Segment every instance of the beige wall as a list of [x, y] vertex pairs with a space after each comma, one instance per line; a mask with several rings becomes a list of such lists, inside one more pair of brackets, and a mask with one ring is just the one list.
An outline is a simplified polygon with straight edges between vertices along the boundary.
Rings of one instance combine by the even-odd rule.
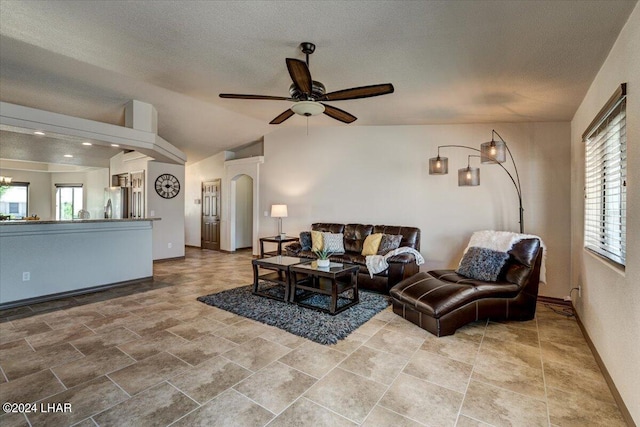
[[[148, 157], [127, 161], [124, 154], [120, 153], [110, 159], [110, 175], [144, 171], [145, 176], [144, 201], [145, 216], [162, 219], [153, 223], [153, 260], [181, 257], [185, 255], [185, 214], [185, 165], [180, 165], [157, 162]], [[171, 199], [164, 199], [157, 194], [155, 188], [155, 180], [164, 173], [168, 173], [174, 175], [180, 183], [181, 187], [179, 194]]]
[[108, 169], [104, 168], [82, 172], [49, 172], [18, 170], [3, 169], [3, 173], [11, 176], [15, 182], [30, 182], [28, 214], [36, 214], [43, 220], [50, 220], [55, 219], [56, 193], [55, 184], [72, 183], [83, 184], [83, 199], [84, 208], [90, 211], [91, 218], [101, 218], [103, 214], [104, 187], [108, 186]]
[[185, 176], [186, 180], [185, 187], [185, 245], [201, 247], [201, 205], [195, 202], [201, 199], [201, 186], [202, 182], [218, 179], [222, 180], [224, 172], [224, 161], [228, 158], [232, 157], [232, 153], [228, 152], [223, 152], [198, 162], [186, 165]]
[[[479, 147], [480, 143], [490, 140], [492, 127], [496, 129], [509, 143], [518, 164], [524, 193], [525, 231], [542, 237], [548, 248], [547, 267], [549, 283], [541, 288], [541, 295], [563, 297], [569, 293], [570, 237], [570, 123], [522, 123], [509, 124], [406, 126], [310, 128], [308, 136], [304, 128], [284, 128], [264, 137], [265, 164], [260, 167], [260, 193], [259, 212], [268, 211], [272, 203], [284, 203], [288, 205], [289, 216], [283, 220], [283, 227], [290, 235], [309, 228], [311, 223], [316, 221], [365, 223], [416, 226], [422, 230], [421, 251], [427, 261], [423, 269], [455, 267], [470, 236], [475, 230], [490, 229], [518, 231], [518, 204], [515, 189], [508, 177], [497, 165], [481, 165], [481, 187], [457, 187], [457, 169], [466, 166], [469, 150], [443, 149], [440, 154], [449, 157], [450, 174], [446, 176], [429, 176], [427, 160], [436, 155], [438, 145], [457, 144]], [[276, 220], [260, 216], [259, 236], [272, 235], [278, 230]], [[473, 157], [471, 165], [478, 165], [479, 160]]]
[[[640, 6], [636, 6], [628, 21], [571, 122], [572, 158], [572, 282], [582, 286], [582, 298], [575, 300], [575, 306], [586, 329], [633, 418], [636, 424], [640, 424], [640, 341], [640, 189], [640, 63]], [[583, 249], [583, 225], [584, 147], [580, 136], [618, 86], [624, 82], [628, 82], [627, 117], [627, 263], [625, 272], [613, 267]]]

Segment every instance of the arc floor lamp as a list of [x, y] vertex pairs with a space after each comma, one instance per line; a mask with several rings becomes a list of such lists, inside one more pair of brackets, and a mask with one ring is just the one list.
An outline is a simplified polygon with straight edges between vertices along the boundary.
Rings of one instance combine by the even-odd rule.
[[[448, 174], [448, 157], [440, 157], [440, 148], [461, 148], [470, 150], [481, 153], [478, 155], [469, 155], [467, 167], [458, 170], [458, 186], [478, 186], [480, 183], [480, 169], [476, 167], [470, 167], [470, 161], [471, 157], [479, 157], [482, 164], [498, 164], [507, 174], [513, 183], [517, 193], [519, 202], [519, 215], [520, 233], [524, 233], [524, 212], [522, 200], [522, 191], [517, 166], [513, 156], [506, 142], [497, 131], [492, 130], [492, 136], [491, 141], [481, 144], [480, 149], [462, 145], [446, 145], [438, 146], [438, 152], [437, 157], [429, 158], [429, 175], [444, 175]], [[508, 153], [515, 173], [515, 179], [512, 174], [503, 164], [507, 158], [506, 153]], [[496, 135], [499, 139], [498, 141], [494, 140]]]

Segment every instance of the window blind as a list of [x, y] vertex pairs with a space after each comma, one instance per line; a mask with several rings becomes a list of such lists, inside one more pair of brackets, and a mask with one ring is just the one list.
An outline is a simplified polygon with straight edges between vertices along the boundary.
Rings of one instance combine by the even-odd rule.
[[585, 144], [585, 206], [584, 247], [622, 266], [626, 264], [626, 162], [627, 158], [626, 145], [626, 85], [623, 84], [592, 122], [583, 136]]

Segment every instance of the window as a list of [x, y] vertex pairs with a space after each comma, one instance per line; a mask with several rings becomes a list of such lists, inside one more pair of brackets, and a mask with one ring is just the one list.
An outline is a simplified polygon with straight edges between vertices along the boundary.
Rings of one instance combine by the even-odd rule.
[[83, 191], [82, 184], [56, 184], [56, 220], [70, 220], [78, 217], [78, 211], [83, 209]]
[[13, 219], [19, 219], [28, 216], [28, 191], [29, 183], [23, 182], [12, 182], [11, 184], [0, 186], [0, 213], [3, 217], [7, 216]]
[[585, 206], [584, 247], [624, 267], [626, 262], [626, 84], [623, 84], [596, 117], [583, 135], [585, 146]]

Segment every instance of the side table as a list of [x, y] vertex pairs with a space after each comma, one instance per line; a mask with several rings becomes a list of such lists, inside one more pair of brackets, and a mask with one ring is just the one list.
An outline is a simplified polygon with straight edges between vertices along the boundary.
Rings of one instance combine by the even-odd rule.
[[282, 243], [295, 242], [299, 241], [299, 238], [297, 237], [286, 236], [283, 238], [279, 236], [273, 236], [271, 237], [265, 237], [259, 238], [260, 244], [260, 258], [265, 258], [264, 244], [265, 242], [269, 243], [273, 243], [277, 244], [277, 251], [268, 253], [265, 255], [282, 255]]

